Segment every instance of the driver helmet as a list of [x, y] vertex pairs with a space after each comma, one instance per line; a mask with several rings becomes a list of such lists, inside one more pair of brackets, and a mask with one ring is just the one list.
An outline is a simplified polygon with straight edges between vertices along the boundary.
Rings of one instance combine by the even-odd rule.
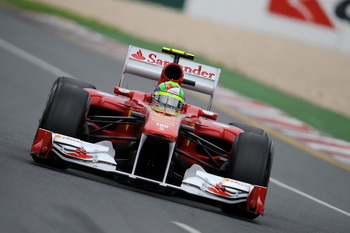
[[164, 111], [165, 113], [174, 114], [179, 114], [182, 110], [184, 103], [185, 99], [184, 92], [178, 83], [172, 81], [169, 81], [159, 84], [153, 93], [152, 98], [152, 108], [158, 111]]

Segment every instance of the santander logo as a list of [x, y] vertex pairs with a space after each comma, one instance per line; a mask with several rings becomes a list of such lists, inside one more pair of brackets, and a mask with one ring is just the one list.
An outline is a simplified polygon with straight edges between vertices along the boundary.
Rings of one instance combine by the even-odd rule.
[[140, 60], [145, 60], [145, 58], [142, 53], [141, 48], [139, 51], [131, 55], [132, 57]]
[[[130, 55], [132, 58], [143, 61], [148, 63], [163, 66], [173, 62], [161, 59], [154, 53], [150, 53], [145, 57], [141, 49], [138, 50], [138, 51]], [[187, 73], [202, 77], [211, 79], [215, 79], [215, 73], [212, 73], [205, 70], [204, 69], [202, 65], [198, 65], [195, 67], [180, 65], [185, 73]]]

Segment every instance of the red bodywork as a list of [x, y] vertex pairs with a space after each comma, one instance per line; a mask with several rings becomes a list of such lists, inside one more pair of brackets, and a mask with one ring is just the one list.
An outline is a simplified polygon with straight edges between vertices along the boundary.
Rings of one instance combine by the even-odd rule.
[[[181, 115], [170, 115], [157, 112], [150, 107], [151, 97], [151, 93], [145, 93], [138, 91], [115, 87], [114, 91], [117, 96], [112, 96], [106, 93], [92, 89], [86, 89], [90, 95], [90, 103], [92, 110], [94, 107], [112, 110], [117, 114], [121, 116], [130, 116], [132, 112], [136, 112], [145, 114], [145, 121], [143, 125], [119, 125], [113, 130], [103, 130], [98, 134], [106, 136], [136, 137], [142, 134], [150, 135], [156, 135], [172, 142], [176, 142], [177, 148], [211, 165], [212, 161], [206, 156], [198, 153], [198, 145], [184, 138], [179, 135], [180, 126], [183, 124], [193, 128], [196, 135], [210, 139], [210, 138], [223, 145], [227, 146], [227, 152], [229, 152], [235, 137], [243, 131], [236, 127], [215, 122], [218, 115], [195, 106], [186, 104]], [[221, 156], [228, 157], [228, 154], [213, 156], [217, 163], [222, 164]], [[90, 130], [94, 130], [100, 127], [95, 123]], [[116, 143], [123, 142], [119, 140], [110, 140]], [[196, 161], [190, 161], [192, 164]]]

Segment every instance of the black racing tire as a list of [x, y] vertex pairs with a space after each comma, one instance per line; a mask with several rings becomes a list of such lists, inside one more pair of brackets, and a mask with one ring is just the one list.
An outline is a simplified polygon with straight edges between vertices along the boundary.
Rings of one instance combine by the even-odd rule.
[[95, 86], [91, 84], [74, 78], [66, 77], [62, 76], [62, 77], [57, 78], [53, 84], [53, 86], [57, 85], [59, 83], [65, 83], [82, 88], [87, 88], [96, 89], [96, 87]]
[[267, 187], [268, 185], [273, 157], [273, 147], [272, 142], [269, 138], [262, 135], [251, 133], [241, 133], [236, 139], [231, 150], [229, 164], [227, 168], [227, 173], [228, 177], [252, 184]]
[[260, 135], [267, 136], [267, 134], [263, 129], [249, 125], [243, 123], [239, 123], [233, 122], [228, 124], [236, 127], [237, 127], [241, 129], [245, 132], [254, 133]]
[[[229, 163], [226, 169], [226, 177], [260, 186], [267, 187], [269, 182], [273, 158], [273, 142], [266, 136], [253, 133], [241, 133], [236, 138], [233, 144], [230, 155]], [[252, 213], [246, 211], [246, 202], [239, 205], [227, 204], [222, 204], [221, 208], [223, 212], [249, 219], [254, 219], [260, 215]]]
[[[48, 100], [39, 124], [39, 127], [53, 132], [80, 139], [82, 137], [85, 121], [90, 104], [90, 96], [85, 90], [77, 86], [62, 82], [57, 82], [51, 89]], [[37, 157], [33, 155], [33, 160], [38, 163], [61, 169], [67, 169], [70, 165], [58, 157], [53, 155], [53, 153], [45, 159]]]
[[57, 133], [77, 138], [81, 138], [85, 121], [86, 116], [90, 105], [90, 100], [88, 92], [78, 86], [74, 86], [70, 84], [61, 82], [53, 86], [50, 92], [49, 97], [47, 104], [40, 121], [39, 127]]

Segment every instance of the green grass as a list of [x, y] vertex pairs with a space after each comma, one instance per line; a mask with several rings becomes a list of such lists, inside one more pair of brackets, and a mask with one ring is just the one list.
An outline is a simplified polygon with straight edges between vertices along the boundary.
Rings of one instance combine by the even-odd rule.
[[[350, 118], [315, 105], [293, 96], [284, 93], [257, 82], [237, 72], [230, 70], [201, 58], [195, 58], [198, 62], [222, 68], [220, 84], [245, 95], [272, 105], [297, 118], [317, 129], [339, 138], [350, 141]], [[28, 0], [2, 0], [2, 1], [23, 9], [54, 15], [72, 20], [84, 26], [125, 44], [130, 44], [146, 48], [152, 50], [158, 50], [163, 46], [174, 47], [166, 44], [161, 45], [156, 43], [139, 38], [123, 32], [113, 27], [88, 18], [82, 17], [69, 11], [60, 9], [44, 4]]]

